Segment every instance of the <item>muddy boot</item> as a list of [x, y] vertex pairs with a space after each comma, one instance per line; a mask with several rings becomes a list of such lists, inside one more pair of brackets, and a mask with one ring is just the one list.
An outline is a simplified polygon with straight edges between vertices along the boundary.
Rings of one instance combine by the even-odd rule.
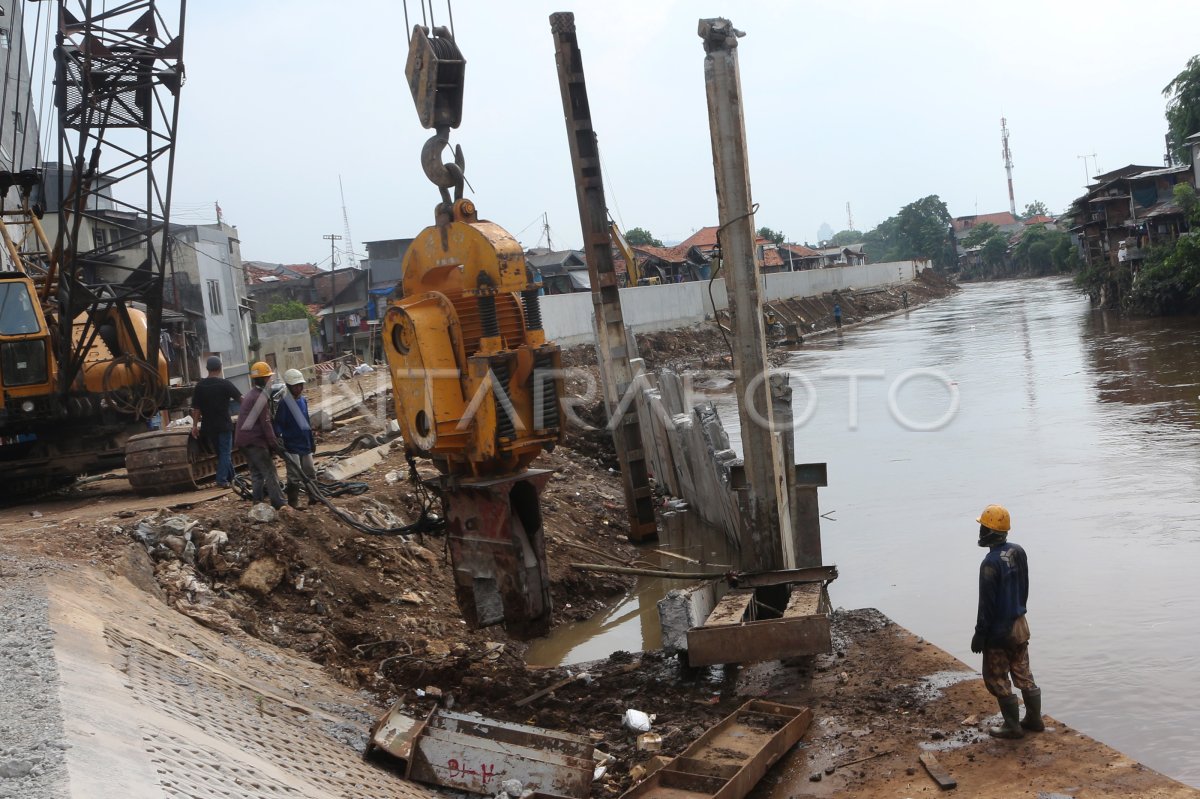
[[1044, 731], [1045, 727], [1041, 713], [1041, 691], [1039, 687], [1022, 693], [1026, 710], [1025, 718], [1020, 722], [1020, 726], [1026, 730], [1036, 732]]
[[987, 730], [991, 736], [1006, 739], [1019, 739], [1024, 737], [1024, 732], [1019, 721], [1019, 701], [1016, 695], [1010, 695], [1005, 697], [998, 698], [998, 702], [1003, 718], [1002, 726], [991, 727]]
[[300, 509], [299, 497], [300, 489], [299, 485], [290, 483], [286, 487], [287, 504], [292, 508], [296, 509]]

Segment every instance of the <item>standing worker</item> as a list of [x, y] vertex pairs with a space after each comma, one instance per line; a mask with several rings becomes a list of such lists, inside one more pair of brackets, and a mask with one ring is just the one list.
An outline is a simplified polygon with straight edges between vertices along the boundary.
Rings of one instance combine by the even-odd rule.
[[[980, 567], [977, 623], [970, 651], [983, 654], [983, 677], [987, 691], [997, 698], [1003, 719], [1002, 726], [988, 728], [993, 737], [1012, 739], [1022, 738], [1025, 730], [1039, 732], [1045, 729], [1041, 714], [1041, 693], [1031, 673], [1028, 649], [1030, 634], [1026, 616], [1029, 578], [1026, 554], [1023, 548], [1006, 540], [1011, 527], [1009, 511], [1001, 505], [993, 504], [987, 506], [976, 521], [980, 524], [978, 545], [990, 549]], [[1026, 708], [1026, 718], [1019, 720], [1019, 703], [1010, 686], [1010, 674], [1012, 683], [1021, 690]]]
[[[313, 460], [315, 445], [306, 399], [303, 395], [305, 384], [304, 375], [297, 369], [289, 369], [284, 374], [285, 389], [279, 402], [275, 415], [275, 430], [282, 442], [285, 452], [284, 457], [287, 473], [286, 496], [288, 505], [299, 509], [299, 495], [306, 478], [313, 480], [316, 476]], [[313, 499], [310, 491], [308, 504], [312, 504]]]
[[264, 389], [270, 377], [274, 374], [270, 366], [264, 362], [256, 362], [250, 369], [252, 388], [242, 399], [236, 434], [236, 445], [244, 454], [251, 471], [252, 483], [252, 498], [256, 503], [263, 501], [264, 491], [276, 511], [286, 504], [280, 487], [272, 453], [284, 453], [276, 435], [271, 415], [269, 398]]
[[207, 447], [217, 455], [216, 484], [221, 487], [227, 487], [231, 484], [235, 474], [232, 462], [233, 426], [230, 414], [230, 404], [242, 400], [241, 393], [234, 384], [222, 376], [223, 366], [220, 357], [213, 355], [208, 358], [206, 364], [208, 375], [197, 382], [193, 392], [191, 414], [193, 419], [192, 436], [205, 443]]
[[842, 310], [839, 303], [835, 302], [833, 309], [834, 319], [836, 328], [840, 329], [842, 326]]

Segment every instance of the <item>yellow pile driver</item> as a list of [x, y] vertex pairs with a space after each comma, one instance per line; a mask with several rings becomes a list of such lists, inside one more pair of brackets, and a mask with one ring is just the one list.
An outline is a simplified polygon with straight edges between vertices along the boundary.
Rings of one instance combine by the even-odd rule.
[[479, 218], [474, 203], [462, 197], [464, 180], [462, 150], [456, 147], [454, 163], [439, 162], [451, 129], [461, 120], [462, 80], [465, 62], [448, 29], [415, 27], [406, 71], [423, 126], [436, 130], [422, 152], [424, 172], [439, 188], [443, 199], [434, 210], [435, 224], [420, 231], [404, 257], [401, 283], [384, 317], [384, 346], [392, 378], [396, 413], [409, 454], [430, 458], [442, 474], [431, 482], [444, 504], [458, 602], [465, 618], [475, 627], [503, 623], [515, 634], [538, 635], [547, 630], [552, 610], [539, 499], [551, 472], [529, 468], [534, 459], [560, 441], [561, 356], [559, 348], [545, 339], [539, 305], [540, 284], [526, 266], [522, 247], [503, 227]]

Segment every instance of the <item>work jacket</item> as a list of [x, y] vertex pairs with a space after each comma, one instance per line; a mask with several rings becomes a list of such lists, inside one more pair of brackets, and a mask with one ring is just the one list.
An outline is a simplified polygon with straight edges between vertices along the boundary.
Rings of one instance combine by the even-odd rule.
[[240, 406], [235, 436], [235, 445], [239, 448], [256, 446], [273, 449], [277, 446], [277, 439], [271, 417], [270, 405], [267, 394], [260, 388], [256, 387], [243, 396]]
[[281, 394], [275, 415], [275, 430], [282, 441], [286, 452], [297, 454], [310, 454], [316, 449], [309, 417], [307, 402], [305, 397], [296, 398], [285, 388]]
[[982, 561], [979, 578], [979, 598], [976, 633], [999, 645], [1009, 638], [1016, 620], [1025, 615], [1029, 584], [1026, 552], [1016, 544], [1006, 542], [991, 548]]

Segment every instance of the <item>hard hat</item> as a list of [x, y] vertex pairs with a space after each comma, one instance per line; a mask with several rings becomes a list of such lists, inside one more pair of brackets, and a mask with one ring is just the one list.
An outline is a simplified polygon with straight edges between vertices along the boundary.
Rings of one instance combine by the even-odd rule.
[[264, 378], [271, 377], [274, 373], [268, 363], [260, 361], [253, 364], [251, 367], [249, 374], [251, 378]]
[[998, 504], [989, 504], [982, 512], [976, 520], [979, 524], [996, 531], [1006, 533], [1010, 530], [1011, 524], [1009, 511], [1004, 507]]
[[286, 371], [283, 376], [283, 379], [286, 385], [291, 386], [305, 383], [305, 379], [302, 373], [298, 370], [293, 368]]

